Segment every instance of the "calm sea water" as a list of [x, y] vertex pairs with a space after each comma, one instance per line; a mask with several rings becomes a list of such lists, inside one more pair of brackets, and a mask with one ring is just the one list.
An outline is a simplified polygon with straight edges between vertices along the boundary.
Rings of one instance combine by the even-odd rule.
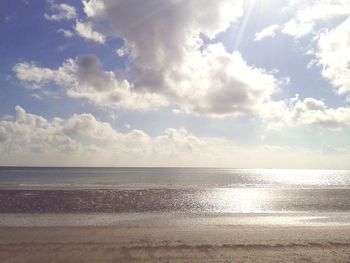
[[191, 188], [214, 187], [226, 188], [235, 187], [280, 188], [283, 187], [291, 188], [295, 187], [300, 188], [345, 188], [350, 187], [350, 171], [334, 170], [290, 170], [268, 169], [241, 169], [195, 168], [14, 168], [0, 168], [0, 187], [27, 187], [54, 188], [65, 187], [88, 188], [157, 188], [161, 187], [180, 188], [186, 187]]
[[27, 213], [47, 214], [106, 213], [111, 214], [134, 213], [161, 213], [165, 212], [241, 214], [302, 213], [344, 213], [348, 215], [350, 211], [350, 171], [322, 170], [275, 170], [271, 169], [261, 170], [236, 169], [184, 168], [0, 168], [0, 214]]

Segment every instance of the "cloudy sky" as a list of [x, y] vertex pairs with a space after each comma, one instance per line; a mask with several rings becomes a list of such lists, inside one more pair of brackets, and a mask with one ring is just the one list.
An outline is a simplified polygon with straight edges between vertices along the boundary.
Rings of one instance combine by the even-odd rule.
[[293, 0], [289, 1], [269, 0], [57, 0], [1, 0], [0, 8], [0, 165], [53, 165], [144, 166], [222, 166], [226, 167], [307, 168], [350, 169], [350, 0]]

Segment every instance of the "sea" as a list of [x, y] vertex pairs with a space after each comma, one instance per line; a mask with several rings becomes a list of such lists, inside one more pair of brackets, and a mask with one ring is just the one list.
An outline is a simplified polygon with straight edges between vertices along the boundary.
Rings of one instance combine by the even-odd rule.
[[156, 224], [161, 221], [170, 223], [179, 218], [198, 224], [204, 218], [212, 223], [217, 221], [235, 224], [293, 224], [297, 225], [350, 224], [350, 170], [243, 169], [217, 168], [93, 168], [2, 167], [0, 171], [0, 226], [74, 226], [142, 224]]

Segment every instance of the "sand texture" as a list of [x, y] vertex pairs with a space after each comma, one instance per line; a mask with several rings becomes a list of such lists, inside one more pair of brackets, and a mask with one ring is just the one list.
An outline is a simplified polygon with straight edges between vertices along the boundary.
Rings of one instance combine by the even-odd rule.
[[278, 226], [246, 226], [214, 225], [200, 226], [174, 226], [144, 227], [140, 226], [122, 227], [34, 227], [19, 228], [5, 227], [0, 228], [0, 262], [155, 262], [333, 262], [350, 262], [350, 226], [311, 226], [306, 227]]

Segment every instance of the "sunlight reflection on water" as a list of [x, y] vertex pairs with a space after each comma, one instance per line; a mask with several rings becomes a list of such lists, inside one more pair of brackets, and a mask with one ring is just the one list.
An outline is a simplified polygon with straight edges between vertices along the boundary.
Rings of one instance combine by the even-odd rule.
[[273, 193], [269, 189], [247, 188], [229, 188], [225, 189], [214, 189], [210, 194], [206, 194], [201, 196], [201, 202], [205, 203], [207, 207], [211, 210], [217, 210], [221, 212], [228, 212], [251, 213], [258, 213], [269, 210], [269, 206], [273, 204]]
[[264, 181], [268, 181], [272, 184], [284, 185], [293, 186], [321, 186], [340, 185], [344, 184], [344, 178], [343, 171], [316, 170], [305, 170], [283, 169], [279, 170], [273, 169], [257, 169], [252, 171], [253, 175], [257, 181], [261, 180], [263, 178]]
[[0, 172], [2, 191], [0, 191], [0, 212], [5, 213], [35, 212], [44, 213], [99, 213], [182, 212], [205, 213], [285, 213], [326, 212], [350, 212], [350, 172], [333, 170], [296, 170], [248, 169], [160, 168], [69, 168], [65, 169], [57, 168], [2, 168]]

